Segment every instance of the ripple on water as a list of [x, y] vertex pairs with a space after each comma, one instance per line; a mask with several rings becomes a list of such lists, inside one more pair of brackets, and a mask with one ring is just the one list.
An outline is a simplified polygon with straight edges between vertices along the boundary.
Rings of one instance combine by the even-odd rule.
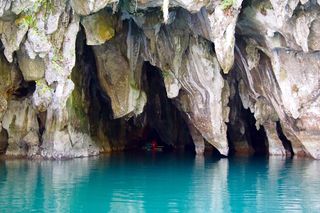
[[152, 155], [139, 153], [139, 155], [127, 155], [121, 154], [101, 157], [63, 161], [37, 161], [15, 160], [0, 161], [0, 212], [141, 212], [320, 212], [319, 196], [320, 188], [320, 162], [311, 159], [247, 158], [213, 159], [209, 157], [203, 158], [196, 158], [192, 156], [177, 156], [173, 154], [162, 154]]

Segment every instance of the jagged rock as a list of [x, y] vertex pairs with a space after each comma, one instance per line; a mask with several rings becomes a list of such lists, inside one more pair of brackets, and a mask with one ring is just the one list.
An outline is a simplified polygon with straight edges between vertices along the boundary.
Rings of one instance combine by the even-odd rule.
[[276, 124], [273, 122], [267, 122], [269, 123], [265, 123], [264, 126], [267, 135], [268, 141], [268, 147], [269, 155], [279, 155], [284, 156], [286, 155], [286, 151], [283, 145], [281, 140], [279, 138], [276, 128]]
[[[220, 68], [210, 47], [210, 44], [200, 39], [192, 39], [192, 33], [207, 35], [208, 26], [201, 27], [195, 27], [195, 32], [192, 31], [194, 25], [190, 26], [187, 20], [191, 18], [194, 19], [194, 23], [201, 18], [202, 13], [196, 16], [191, 15], [182, 10], [178, 10], [172, 23], [162, 28], [158, 28], [155, 20], [159, 20], [159, 16], [155, 13], [146, 17], [143, 21], [138, 23], [143, 29], [149, 41], [139, 31], [135, 31], [132, 47], [138, 47], [131, 50], [130, 59], [136, 61], [140, 51], [145, 60], [158, 67], [162, 70], [168, 97], [175, 98], [180, 93], [178, 98], [181, 105], [186, 105], [181, 107], [182, 111], [186, 112], [194, 125], [208, 141], [216, 147], [222, 154], [227, 155], [228, 151], [228, 147], [226, 137], [226, 128], [224, 123], [228, 120], [228, 109], [227, 105], [228, 99], [228, 87], [225, 88], [226, 93], [221, 92], [225, 85], [220, 73]], [[128, 22], [132, 32], [137, 27], [132, 22]], [[213, 103], [218, 103], [218, 107], [212, 108]], [[221, 118], [212, 115], [219, 114]], [[184, 90], [183, 96], [180, 91]], [[146, 42], [139, 43], [141, 40]], [[191, 34], [190, 36], [186, 32]]]
[[[263, 67], [260, 65], [262, 60], [266, 60], [262, 55], [252, 49], [251, 43], [245, 48], [246, 54], [246, 62], [243, 68], [237, 71], [241, 71], [240, 74], [243, 77], [239, 84], [239, 93], [242, 102], [245, 109], [249, 109], [254, 115], [256, 121], [255, 125], [258, 130], [261, 126], [265, 126], [264, 127], [268, 141], [269, 155], [286, 155], [286, 152], [279, 138], [278, 134], [276, 130], [275, 123], [279, 120], [279, 116], [278, 106], [274, 104], [274, 99], [277, 94], [276, 87], [272, 87], [269, 85], [275, 85], [276, 80], [272, 78], [269, 78], [268, 81], [261, 82], [265, 75], [271, 75], [267, 72], [272, 71], [270, 64], [265, 63]], [[272, 97], [268, 96], [268, 91], [271, 89], [276, 90]]]
[[[83, 52], [79, 50], [78, 55], [78, 61], [77, 65], [74, 69], [71, 77], [72, 81], [68, 78], [63, 85], [62, 81], [56, 85], [55, 91], [46, 85], [44, 81], [37, 81], [36, 90], [33, 96], [33, 100], [39, 111], [47, 110], [45, 122], [46, 131], [43, 133], [42, 156], [58, 159], [61, 158], [69, 158], [95, 155], [99, 154], [100, 149], [90, 136], [90, 127], [88, 115], [88, 109], [89, 101], [85, 91], [88, 85], [86, 71], [83, 66], [82, 57]], [[53, 98], [49, 95], [54, 93]], [[38, 92], [43, 94], [38, 96]]]
[[45, 112], [48, 108], [50, 105], [52, 101], [53, 92], [54, 92], [52, 88], [49, 87], [44, 79], [42, 79], [36, 81], [36, 88], [33, 94], [32, 100], [33, 102], [33, 106], [40, 112]]
[[[99, 83], [100, 82], [101, 86], [110, 98], [114, 115], [114, 118], [122, 117], [131, 113], [137, 114], [141, 113], [146, 102], [146, 97], [144, 92], [140, 88], [139, 82], [136, 82], [134, 75], [135, 75], [134, 70], [131, 70], [128, 61], [131, 61], [126, 56], [125, 48], [126, 34], [118, 34], [114, 39], [108, 42], [103, 45], [98, 46], [94, 46], [94, 50], [97, 64]], [[137, 69], [142, 69], [142, 62]]]
[[[63, 22], [61, 27], [63, 27], [56, 32], [51, 36], [55, 38], [54, 47], [50, 51], [44, 61], [45, 61], [46, 70], [45, 75], [45, 79], [50, 86], [54, 82], [58, 82], [64, 84], [66, 80], [70, 75], [73, 67], [74, 67], [76, 58], [74, 57], [76, 56], [75, 52], [76, 36], [79, 30], [79, 16], [75, 15], [71, 17], [67, 16], [65, 18], [71, 22], [67, 26], [63, 26]], [[56, 37], [61, 37], [57, 39]]]
[[118, 0], [89, 0], [91, 1], [83, 0], [71, 0], [70, 4], [76, 12], [77, 13], [81, 15], [88, 15], [90, 14], [98, 11], [105, 7], [109, 4], [113, 4], [113, 3], [117, 4], [118, 2]]
[[318, 38], [320, 37], [320, 21], [319, 19], [315, 19], [311, 24], [310, 31], [308, 39], [308, 44], [309, 50], [314, 51], [320, 50], [320, 43]]
[[13, 57], [12, 55], [14, 51], [18, 50], [22, 41], [28, 30], [28, 26], [22, 25], [17, 26], [14, 22], [6, 21], [1, 21], [0, 19], [0, 28], [1, 40], [5, 48], [4, 53], [8, 61], [11, 62], [13, 61]]
[[[147, 101], [142, 82], [142, 64], [147, 61], [161, 70], [168, 98], [172, 99], [187, 121], [198, 152], [202, 153], [204, 139], [213, 145], [224, 155], [228, 155], [228, 144], [226, 134], [229, 111], [228, 100], [231, 92], [231, 105], [230, 126], [239, 124], [239, 130], [231, 130], [233, 135], [238, 137], [233, 149], [245, 149], [249, 152], [252, 141], [248, 140], [248, 127], [246, 119], [238, 118], [245, 115], [240, 105], [240, 99], [244, 108], [251, 111], [256, 121], [256, 128], [264, 127], [268, 140], [269, 154], [285, 154], [289, 151], [284, 148], [279, 134], [283, 133], [289, 140], [295, 155], [307, 154], [320, 159], [320, 136], [319, 63], [319, 1], [295, 0], [248, 1], [236, 0], [229, 4], [219, 1], [179, 1], [175, 0], [153, 1], [75, 0], [36, 1], [6, 0], [0, 2], [0, 23], [1, 45], [5, 56], [11, 65], [0, 55], [0, 122], [5, 113], [3, 126], [8, 133], [8, 154], [32, 156], [39, 153], [39, 135], [43, 142], [41, 152], [43, 156], [56, 158], [86, 156], [96, 154], [102, 149], [106, 150], [125, 147], [126, 131], [131, 128], [125, 119], [141, 114]], [[71, 76], [76, 60], [76, 43], [80, 20], [85, 30], [87, 42], [94, 49], [95, 63], [90, 61], [90, 66], [97, 66], [97, 79], [89, 80], [89, 68], [82, 65], [73, 70], [81, 77]], [[43, 131], [22, 126], [23, 122], [37, 123], [37, 116], [44, 118], [38, 120]], [[235, 83], [220, 72], [228, 73], [233, 66]], [[105, 113], [102, 105], [108, 103], [108, 97], [112, 108]], [[100, 146], [95, 143], [94, 137], [103, 139], [106, 143]], [[115, 127], [119, 128], [113, 136], [107, 136]], [[173, 138], [166, 131], [162, 131], [164, 138]], [[20, 112], [16, 122], [13, 118], [15, 111]], [[97, 107], [85, 102], [98, 101]], [[111, 114], [120, 120], [111, 121]], [[156, 95], [155, 100], [167, 100]], [[86, 60], [81, 52], [79, 60]], [[26, 82], [21, 77], [17, 63]], [[30, 119], [22, 122], [22, 116]], [[97, 84], [96, 88], [92, 86], [92, 81]], [[238, 38], [235, 42], [235, 30]], [[119, 146], [115, 145], [117, 137]], [[281, 125], [281, 131], [276, 125]]]
[[224, 114], [228, 115], [228, 108], [226, 105], [229, 96], [223, 97], [224, 90], [226, 90], [223, 78], [220, 74], [220, 68], [215, 55], [210, 53], [210, 48], [205, 41], [194, 39], [192, 39], [190, 43], [189, 51], [183, 59], [181, 69], [181, 73], [179, 73], [179, 80], [183, 86], [184, 92], [179, 94], [179, 101], [181, 108], [187, 115], [190, 120], [206, 140], [219, 150], [220, 153], [224, 155], [228, 155], [228, 145], [226, 135], [226, 126], [227, 118]]
[[[48, 158], [53, 158], [57, 159], [62, 158], [68, 158], [90, 156], [99, 154], [99, 149], [91, 138], [89, 132], [87, 120], [86, 115], [79, 112], [81, 105], [78, 104], [85, 102], [83, 99], [76, 99], [80, 97], [71, 96], [68, 94], [63, 97], [69, 99], [68, 109], [64, 108], [60, 108], [60, 104], [67, 104], [65, 103], [56, 103], [50, 106], [47, 111], [46, 124], [45, 122], [46, 130], [43, 136], [43, 141], [41, 155]], [[58, 108], [52, 108], [51, 106], [57, 106]]]
[[20, 70], [21, 70], [23, 77], [25, 81], [33, 81], [38, 80], [44, 77], [45, 69], [44, 61], [38, 56], [35, 57], [35, 59], [31, 59], [23, 49], [22, 47], [18, 52], [17, 50], [17, 56]]
[[17, 68], [18, 67], [14, 64], [9, 64], [5, 58], [3, 54], [0, 54], [0, 126], [1, 128], [1, 124], [2, 118], [8, 107], [8, 100], [11, 95], [19, 86], [19, 85], [22, 80], [22, 78], [21, 74]]
[[205, 149], [205, 143], [203, 138], [201, 134], [193, 125], [194, 124], [189, 123], [188, 128], [189, 126], [189, 130], [195, 146], [195, 151], [197, 155], [202, 155], [204, 153]]
[[319, 157], [318, 141], [317, 138], [320, 132], [320, 127], [318, 124], [320, 117], [319, 81], [320, 77], [319, 71], [319, 53], [304, 54], [293, 51], [277, 50], [274, 55], [274, 59], [273, 68], [276, 78], [279, 83], [280, 90], [282, 94], [282, 100], [285, 100], [283, 104], [284, 109], [283, 109], [286, 115], [295, 119], [295, 124], [290, 124], [293, 132], [305, 147], [305, 151], [315, 158]]
[[234, 62], [234, 52], [235, 36], [234, 38], [236, 24], [238, 16], [241, 8], [242, 0], [236, 0], [232, 1], [232, 5], [228, 8], [223, 8], [223, 6], [219, 5], [214, 8], [214, 12], [208, 15], [209, 22], [210, 26], [211, 39], [215, 45], [215, 51], [219, 62], [222, 68], [224, 73], [228, 73], [232, 67]]
[[8, 135], [8, 147], [6, 153], [7, 155], [18, 156], [32, 156], [37, 154], [39, 146], [39, 128], [36, 113], [32, 106], [30, 99], [25, 99], [21, 101], [10, 100], [8, 104], [8, 109], [5, 114], [3, 118], [2, 123], [3, 128], [7, 131]]
[[[318, 14], [314, 7], [306, 7], [304, 12], [297, 5], [299, 1], [281, 2], [284, 3], [276, 6], [276, 2], [272, 1], [273, 7], [267, 7], [260, 3], [251, 5], [244, 9], [244, 16], [240, 18], [239, 27], [241, 34], [251, 39], [246, 42], [252, 46], [252, 38], [256, 41], [255, 48], [259, 50], [259, 57], [253, 56], [254, 51], [247, 52], [246, 59], [247, 67], [242, 70], [246, 78], [247, 85], [252, 92], [246, 100], [250, 100], [252, 106], [257, 101], [259, 96], [263, 96], [268, 103], [268, 105], [273, 107], [280, 120], [284, 133], [291, 142], [293, 151], [296, 155], [303, 155], [303, 151], [315, 158], [319, 157], [318, 143], [316, 138], [319, 136], [319, 125], [316, 124], [319, 119], [319, 102], [318, 98], [319, 84], [319, 72], [318, 53], [304, 53], [300, 50], [307, 52], [314, 49], [308, 39], [311, 33], [311, 37], [317, 34], [312, 25]], [[272, 32], [268, 36], [264, 36], [261, 32]], [[267, 47], [261, 47], [265, 41]], [[255, 63], [250, 58], [257, 59]], [[276, 20], [273, 24], [270, 20]], [[262, 116], [256, 115], [257, 119]], [[282, 35], [277, 37], [276, 33]], [[260, 71], [253, 71], [258, 68]], [[256, 113], [256, 109], [251, 110]], [[274, 140], [271, 135], [270, 140]]]
[[[146, 17], [145, 21], [141, 24], [143, 29], [147, 31], [146, 34], [150, 40], [141, 44], [135, 43], [131, 46], [138, 46], [137, 51], [133, 55], [137, 55], [141, 51], [145, 60], [158, 67], [162, 70], [167, 91], [168, 97], [173, 98], [179, 94], [177, 99], [180, 104], [179, 108], [186, 113], [188, 118], [207, 141], [213, 145], [224, 155], [228, 155], [228, 145], [226, 137], [226, 127], [225, 123], [228, 119], [229, 108], [227, 106], [229, 94], [227, 85], [220, 74], [220, 68], [209, 42], [205, 41], [204, 39], [192, 37], [192, 28], [184, 18], [191, 16], [183, 11], [177, 11], [175, 20], [169, 25], [161, 29], [157, 32], [157, 28], [151, 20]], [[142, 35], [136, 30], [134, 42], [138, 42], [139, 40], [145, 41], [144, 35]], [[205, 33], [208, 27], [200, 28], [198, 27], [196, 33]], [[151, 29], [158, 33], [157, 36], [151, 34]], [[195, 20], [199, 20], [199, 16], [192, 16]], [[158, 19], [157, 14], [154, 14], [153, 19]], [[137, 26], [130, 24], [133, 29]], [[186, 32], [190, 32], [189, 36]]]
[[[271, 2], [272, 4], [268, 3], [268, 1], [255, 1], [249, 6], [243, 9], [243, 14], [240, 18], [238, 24], [238, 30], [244, 35], [250, 35], [256, 38], [260, 43], [263, 39], [266, 44], [266, 48], [270, 50], [277, 47], [285, 47], [296, 50], [301, 50], [308, 52], [310, 48], [313, 50], [312, 43], [308, 42], [308, 35], [312, 36], [315, 32], [311, 29], [319, 14], [318, 10], [312, 5], [304, 9], [305, 11], [297, 6], [299, 2], [298, 0], [288, 1], [280, 1], [276, 0]], [[297, 10], [296, 14], [292, 15], [294, 10]]]
[[42, 150], [41, 155], [48, 158], [52, 158], [56, 159], [67, 158], [83, 157], [95, 155], [99, 154], [99, 150], [91, 139], [87, 134], [76, 131], [74, 131], [71, 127], [66, 130], [59, 130], [55, 129], [54, 131], [49, 134], [44, 135], [44, 138], [47, 142], [41, 146]]
[[0, 17], [5, 15], [5, 13], [9, 10], [11, 6], [12, 0], [3, 0], [5, 1], [1, 1], [0, 4]]
[[87, 45], [101, 45], [115, 36], [114, 21], [114, 17], [110, 14], [103, 10], [103, 11], [87, 16], [82, 19], [81, 23], [84, 27], [86, 33]]

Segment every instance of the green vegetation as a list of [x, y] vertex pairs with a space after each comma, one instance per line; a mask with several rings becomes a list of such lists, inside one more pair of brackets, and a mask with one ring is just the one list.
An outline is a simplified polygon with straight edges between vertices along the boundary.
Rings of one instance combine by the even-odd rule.
[[130, 84], [131, 89], [135, 90], [136, 91], [140, 91], [138, 84], [134, 81], [136, 80], [130, 80], [129, 84]]
[[63, 66], [62, 66], [64, 59], [62, 55], [62, 54], [58, 48], [54, 47], [53, 48], [54, 52], [53, 53], [52, 60], [51, 58], [52, 66], [53, 66], [55, 71], [59, 72], [63, 70]]
[[23, 25], [21, 26], [30, 27], [35, 27], [36, 23], [36, 17], [33, 15], [28, 15], [24, 13], [21, 13], [17, 19], [15, 20], [15, 24], [18, 26]]
[[159, 72], [161, 73], [161, 74], [163, 78], [166, 78], [171, 76], [171, 72], [169, 71], [164, 70]]
[[54, 5], [53, 0], [36, 0], [32, 6], [30, 7], [25, 8], [19, 15], [19, 17], [15, 20], [15, 24], [19, 26], [21, 25], [23, 26], [35, 28], [36, 27], [36, 23], [37, 15], [43, 8], [45, 11], [45, 15], [46, 15], [54, 10]]
[[48, 86], [47, 84], [40, 80], [36, 80], [35, 82], [36, 82], [37, 89], [38, 88], [40, 89], [38, 90], [40, 95], [42, 95], [48, 92], [53, 92], [53, 89]]
[[71, 74], [71, 80], [73, 81], [75, 85], [74, 89], [71, 94], [67, 101], [67, 107], [69, 115], [70, 121], [73, 127], [74, 128], [83, 132], [86, 132], [88, 129], [88, 117], [86, 111], [88, 107], [88, 102], [85, 101], [87, 97], [87, 96], [82, 89], [83, 87], [83, 76], [78, 74], [82, 71], [80, 66], [75, 66]]
[[221, 0], [221, 5], [223, 10], [227, 10], [231, 8], [233, 5], [235, 0]]

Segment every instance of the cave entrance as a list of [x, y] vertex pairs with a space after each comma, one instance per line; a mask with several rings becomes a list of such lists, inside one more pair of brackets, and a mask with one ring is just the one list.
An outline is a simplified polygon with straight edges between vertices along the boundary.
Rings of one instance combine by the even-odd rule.
[[3, 154], [5, 154], [6, 151], [8, 146], [8, 135], [7, 131], [3, 128], [2, 129], [0, 132], [0, 155]]
[[155, 128], [151, 128], [148, 126], [144, 128], [144, 135], [143, 140], [141, 140], [140, 148], [147, 151], [168, 151], [173, 149], [173, 146], [174, 145], [165, 143], [161, 138], [159, 134]]
[[285, 148], [287, 155], [291, 156], [295, 155], [294, 154], [291, 142], [288, 139], [284, 134], [282, 129], [280, 121], [277, 121], [276, 126], [276, 128], [278, 136], [282, 143], [284, 148]]
[[256, 128], [256, 120], [253, 113], [251, 113], [250, 109], [244, 109], [242, 101], [240, 97], [239, 90], [239, 72], [237, 69], [233, 69], [230, 73], [227, 79], [231, 88], [234, 92], [234, 94], [230, 96], [229, 105], [230, 109], [229, 118], [229, 122], [227, 125], [227, 137], [230, 150], [229, 151], [229, 155], [241, 155], [246, 156], [254, 154], [255, 155], [266, 155], [268, 152], [268, 147], [267, 136], [263, 126], [262, 125], [258, 131]]
[[267, 136], [263, 126], [262, 127], [261, 125], [259, 130], [256, 129], [256, 120], [253, 115], [248, 108], [244, 112], [246, 119], [246, 120], [248, 127], [248, 139], [251, 145], [254, 150], [255, 155], [267, 155], [268, 153], [268, 147]]
[[122, 117], [114, 119], [112, 108], [111, 99], [106, 92], [106, 88], [102, 87], [103, 84], [109, 84], [109, 77], [108, 73], [99, 73], [106, 70], [99, 70], [97, 64], [97, 57], [93, 47], [86, 45], [86, 40], [83, 28], [77, 39], [77, 57], [76, 67], [72, 73], [71, 77], [75, 85], [74, 97], [79, 97], [79, 94], [84, 94], [87, 102], [78, 104], [76, 109], [73, 113], [77, 117], [76, 113], [88, 115], [89, 131], [91, 136], [102, 148], [103, 152], [107, 152], [127, 150], [140, 150], [145, 147], [150, 147], [154, 139], [159, 147], [163, 147], [164, 150], [181, 150], [193, 153], [196, 151], [183, 113], [178, 110], [175, 104], [175, 100], [167, 97], [163, 73], [160, 69], [152, 65], [148, 62], [144, 62], [140, 73], [132, 73], [135, 81], [134, 83], [146, 93], [147, 99], [143, 113], [137, 116], [129, 117]]
[[193, 143], [186, 123], [181, 112], [176, 107], [173, 100], [168, 98], [167, 95], [161, 70], [147, 62], [145, 62], [142, 69], [142, 87], [147, 96], [147, 102], [142, 116], [145, 116], [146, 123], [143, 132], [144, 137], [140, 144], [142, 148], [146, 148], [148, 149], [156, 144], [159, 150], [174, 150], [178, 149], [187, 150], [194, 145]]

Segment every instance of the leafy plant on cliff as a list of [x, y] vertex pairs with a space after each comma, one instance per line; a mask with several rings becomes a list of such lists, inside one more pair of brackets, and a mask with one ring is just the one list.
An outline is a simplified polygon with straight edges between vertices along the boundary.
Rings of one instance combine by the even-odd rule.
[[231, 8], [233, 5], [235, 0], [221, 0], [221, 5], [223, 10], [227, 10]]
[[171, 72], [169, 71], [164, 70], [160, 72], [163, 78], [166, 78], [171, 76]]
[[15, 20], [15, 24], [19, 26], [21, 25], [24, 26], [29, 27], [33, 27], [35, 26], [35, 22], [36, 20], [35, 16], [26, 14], [24, 13], [23, 13]]
[[28, 7], [23, 10], [19, 15], [19, 17], [15, 20], [15, 24], [18, 26], [22, 25], [28, 27], [36, 28], [36, 22], [38, 13], [40, 12], [42, 8], [46, 11], [45, 12], [46, 15], [54, 9], [54, 7], [53, 0], [36, 0], [31, 7]]
[[47, 85], [47, 84], [42, 81], [38, 80], [34, 81], [36, 82], [36, 85], [38, 89], [40, 95], [42, 95], [48, 92], [52, 93], [53, 91], [54, 90]]

